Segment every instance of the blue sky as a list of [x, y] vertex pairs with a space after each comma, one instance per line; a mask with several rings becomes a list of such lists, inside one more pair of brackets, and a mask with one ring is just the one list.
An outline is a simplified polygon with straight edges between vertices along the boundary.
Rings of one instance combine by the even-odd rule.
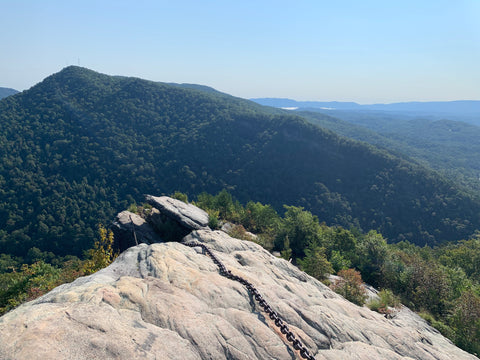
[[80, 65], [106, 74], [134, 76], [156, 81], [199, 83], [241, 97], [286, 97], [299, 100], [340, 101], [355, 101], [361, 103], [416, 101], [480, 100], [480, 0], [325, 1], [319, 0], [276, 1], [142, 0], [129, 1], [117, 0], [0, 0], [0, 86], [24, 90], [68, 65]]

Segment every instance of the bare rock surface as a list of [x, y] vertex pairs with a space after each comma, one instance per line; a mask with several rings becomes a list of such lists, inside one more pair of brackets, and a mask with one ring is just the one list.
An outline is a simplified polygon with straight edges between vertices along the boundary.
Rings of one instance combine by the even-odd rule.
[[132, 246], [138, 245], [138, 243], [144, 243], [148, 244], [162, 242], [164, 242], [152, 226], [144, 219], [140, 216], [129, 211], [122, 211], [117, 216], [111, 227], [114, 232], [116, 241], [119, 249], [125, 250]]
[[208, 226], [209, 218], [208, 214], [203, 210], [191, 204], [187, 204], [179, 200], [165, 196], [157, 197], [150, 195], [146, 195], [146, 199], [148, 203], [159, 210], [161, 214], [166, 216], [176, 221], [186, 228], [192, 230], [198, 230]]
[[[143, 244], [128, 249], [110, 266], [92, 275], [61, 286], [40, 298], [19, 307], [0, 318], [0, 360], [44, 359], [234, 359], [290, 360], [300, 358], [270, 320], [263, 312], [243, 285], [220, 275], [218, 267], [197, 247], [192, 248], [176, 242], [151, 244]], [[222, 231], [198, 230], [187, 236], [185, 240], [205, 243], [225, 266], [235, 274], [251, 282], [314, 355], [316, 359], [333, 360], [417, 359], [434, 360], [472, 360], [477, 358], [456, 347], [420, 318], [404, 307], [394, 319], [389, 320], [365, 307], [359, 307], [345, 300], [318, 281], [307, 275], [288, 262], [275, 257], [254, 243], [231, 238]]]

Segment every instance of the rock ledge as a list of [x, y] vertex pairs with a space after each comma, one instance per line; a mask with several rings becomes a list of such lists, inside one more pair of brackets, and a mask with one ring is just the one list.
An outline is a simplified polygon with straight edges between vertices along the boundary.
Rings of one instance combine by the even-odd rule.
[[[219, 274], [218, 268], [209, 257], [178, 242], [143, 244], [128, 249], [110, 266], [92, 275], [61, 286], [40, 298], [19, 307], [0, 318], [0, 360], [45, 359], [125, 359], [185, 359], [189, 360], [216, 359], [244, 360], [249, 359], [275, 360], [300, 359], [296, 353], [258, 306], [244, 286]], [[204, 242], [228, 269], [251, 282], [314, 355], [318, 360], [383, 360], [387, 359], [472, 360], [477, 358], [457, 348], [424, 321], [406, 308], [402, 309], [392, 321], [364, 307], [359, 307], [347, 301], [316, 280], [283, 259], [276, 258], [255, 243], [233, 239], [223, 232], [201, 229], [188, 234], [184, 240]]]

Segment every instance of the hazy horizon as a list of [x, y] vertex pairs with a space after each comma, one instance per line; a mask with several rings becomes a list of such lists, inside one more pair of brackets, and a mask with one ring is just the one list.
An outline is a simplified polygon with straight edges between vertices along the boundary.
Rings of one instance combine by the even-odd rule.
[[217, 1], [201, 2], [179, 0], [175, 2], [147, 0], [139, 1], [98, 1], [67, 2], [56, 0], [41, 2], [30, 0], [18, 2], [0, 0], [0, 20], [4, 27], [1, 40], [2, 52], [0, 59], [0, 86], [22, 91], [69, 65], [77, 65], [111, 75], [134, 76], [153, 81], [202, 84], [241, 98], [290, 98], [299, 101], [351, 101], [361, 104], [438, 101], [480, 100], [480, 21], [480, 2], [475, 0], [445, 1], [408, 1], [392, 3], [377, 0], [360, 2], [353, 1], [329, 2], [308, 0], [295, 3], [284, 1], [246, 1], [235, 3]]

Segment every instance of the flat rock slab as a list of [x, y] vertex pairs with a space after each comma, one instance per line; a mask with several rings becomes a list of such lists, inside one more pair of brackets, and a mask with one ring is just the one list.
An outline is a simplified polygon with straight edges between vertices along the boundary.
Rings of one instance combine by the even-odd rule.
[[[300, 358], [242, 284], [220, 275], [218, 267], [197, 247], [191, 248], [177, 242], [135, 246], [122, 253], [112, 265], [92, 275], [58, 287], [42, 297], [21, 306], [0, 318], [0, 360], [87, 359], [108, 359], [131, 360], [137, 359], [194, 360], [218, 359], [241, 360], [257, 359], [268, 360], [291, 360]], [[285, 260], [275, 257], [253, 242], [237, 240], [220, 231], [198, 230], [188, 235], [185, 240], [204, 243], [228, 269], [252, 283], [292, 330], [318, 359], [329, 360], [473, 360], [478, 358], [459, 349], [415, 314], [404, 307], [391, 321], [365, 307], [357, 306], [347, 301], [317, 280], [307, 275]]]
[[157, 197], [150, 195], [146, 195], [146, 199], [149, 204], [156, 208], [164, 215], [176, 221], [184, 227], [191, 230], [199, 230], [208, 226], [209, 218], [208, 214], [203, 210], [193, 205], [184, 203], [185, 202], [165, 196]]

